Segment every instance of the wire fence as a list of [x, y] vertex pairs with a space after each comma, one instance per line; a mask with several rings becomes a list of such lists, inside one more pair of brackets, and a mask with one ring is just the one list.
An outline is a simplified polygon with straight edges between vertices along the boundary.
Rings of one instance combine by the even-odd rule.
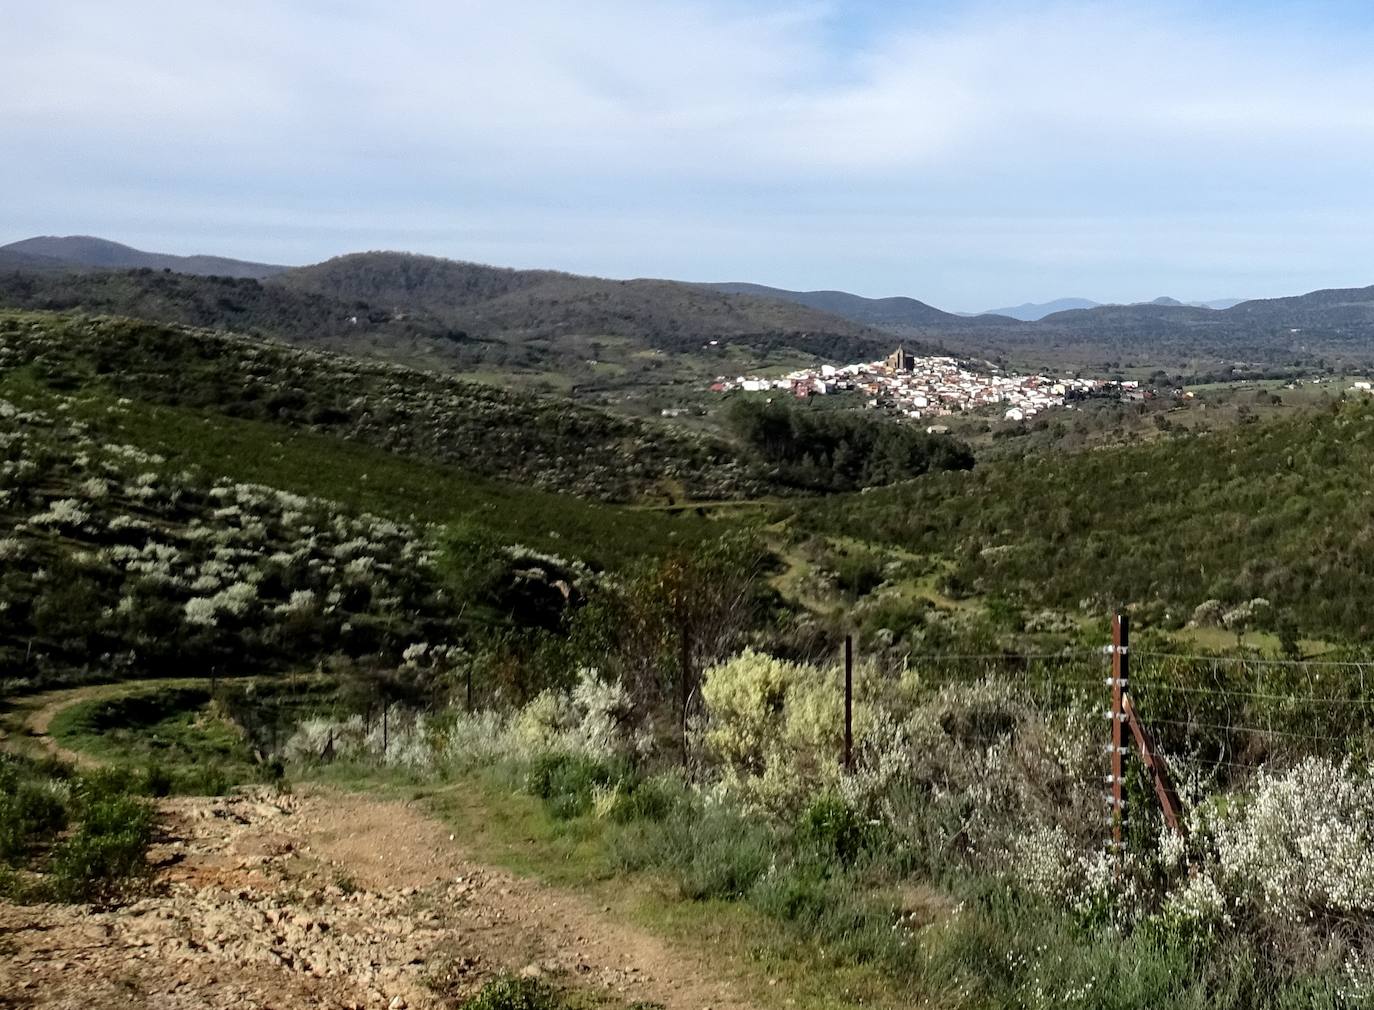
[[1009, 683], [1026, 705], [1044, 712], [1074, 709], [1101, 716], [1102, 776], [1108, 820], [1119, 826], [1125, 820], [1126, 788], [1135, 775], [1137, 801], [1153, 792], [1167, 819], [1180, 812], [1175, 785], [1187, 796], [1245, 785], [1263, 771], [1281, 771], [1309, 757], [1366, 759], [1374, 754], [1374, 660], [1270, 657], [1250, 653], [1223, 655], [1128, 648], [1124, 616], [1115, 616], [1123, 636], [1099, 647], [1036, 653], [981, 653], [916, 655], [908, 661], [915, 674], [939, 685], [991, 679]]

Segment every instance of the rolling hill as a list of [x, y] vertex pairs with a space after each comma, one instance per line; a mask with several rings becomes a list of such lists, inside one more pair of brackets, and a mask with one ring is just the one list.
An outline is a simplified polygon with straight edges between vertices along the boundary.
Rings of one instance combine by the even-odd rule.
[[484, 348], [437, 320], [416, 312], [402, 318], [323, 296], [267, 284], [252, 278], [210, 277], [148, 269], [129, 270], [9, 269], [0, 253], [0, 307], [55, 311], [75, 310], [272, 337], [303, 346], [344, 351], [443, 368], [458, 368], [481, 357]]
[[[969, 317], [943, 311], [925, 303], [909, 297], [868, 298], [837, 290], [794, 291], [747, 283], [729, 282], [698, 285], [710, 290], [734, 294], [742, 294], [800, 305], [867, 325], [890, 328], [924, 328], [937, 327], [960, 328], [968, 324]], [[976, 321], [982, 325], [1010, 324], [1015, 321], [1009, 318], [981, 316]]]
[[509, 391], [429, 371], [288, 347], [276, 342], [134, 320], [33, 313], [0, 313], [0, 372], [25, 374], [65, 392], [95, 386], [111, 396], [308, 430], [415, 460], [458, 466], [479, 476], [602, 501], [737, 498], [775, 491], [764, 468], [721, 439], [692, 433], [660, 422], [639, 421], [562, 400]]
[[395, 252], [372, 252], [341, 256], [320, 264], [289, 271], [273, 279], [274, 285], [397, 310], [426, 312], [465, 332], [487, 336], [503, 335], [555, 341], [574, 336], [611, 336], [635, 338], [656, 349], [672, 352], [694, 352], [711, 340], [736, 342], [758, 350], [789, 348], [820, 357], [840, 359], [874, 355], [888, 348], [892, 338], [867, 326], [823, 310], [750, 295], [716, 291], [681, 282], [652, 279], [615, 280], [540, 270], [517, 270]]
[[1049, 606], [1103, 612], [1126, 603], [1142, 622], [1178, 628], [1208, 599], [1220, 600], [1228, 609], [1260, 596], [1304, 632], [1365, 639], [1374, 638], [1374, 625], [1363, 610], [1360, 588], [1374, 575], [1373, 537], [1366, 487], [1374, 453], [1374, 403], [1361, 399], [1218, 431], [1183, 431], [1155, 441], [1129, 440], [1089, 452], [1056, 452], [984, 462], [970, 473], [941, 473], [866, 493], [806, 502], [799, 512], [804, 534], [840, 535], [869, 542], [876, 551], [903, 550], [939, 559], [948, 566], [941, 586], [951, 596], [990, 595], [1014, 600], [1026, 608]]
[[[520, 270], [396, 252], [355, 253], [297, 269], [208, 257], [168, 257], [93, 238], [35, 238], [0, 247], [0, 307], [92, 311], [272, 336], [289, 342], [447, 370], [474, 372], [491, 381], [589, 396], [607, 402], [669, 395], [708, 376], [816, 360], [868, 361], [887, 353], [896, 338], [913, 350], [999, 358], [1021, 368], [1160, 367], [1191, 375], [1230, 374], [1231, 368], [1267, 369], [1374, 366], [1374, 288], [1324, 290], [1286, 298], [1187, 305], [1170, 298], [1130, 305], [1092, 305], [1051, 312], [1034, 322], [993, 314], [961, 317], [908, 297], [870, 299], [839, 291], [791, 291], [747, 283], [697, 284], [658, 279], [615, 280], [546, 270]], [[1008, 309], [1021, 316], [1054, 305]]]
[[23, 258], [30, 257], [75, 269], [96, 269], [100, 270], [145, 268], [155, 270], [169, 270], [185, 274], [242, 278], [263, 278], [286, 271], [287, 267], [204, 255], [182, 256], [147, 252], [105, 239], [89, 236], [39, 236], [0, 246], [0, 266], [9, 267], [8, 255], [18, 255], [21, 259], [17, 265], [23, 267]]
[[[0, 307], [101, 313], [268, 336], [296, 344], [450, 371], [476, 372], [489, 381], [596, 397], [640, 395], [686, 382], [698, 386], [703, 376], [815, 359], [846, 361], [877, 358], [891, 350], [891, 334], [825, 312], [769, 299], [707, 291], [690, 284], [661, 280], [613, 280], [541, 270], [516, 270], [401, 253], [359, 253], [303, 268], [281, 269], [241, 263], [240, 268], [273, 271], [265, 276], [208, 275], [179, 269], [235, 263], [211, 258], [182, 259], [142, 253], [101, 240], [33, 239], [0, 248]], [[148, 264], [131, 269], [100, 266], [131, 259]]]

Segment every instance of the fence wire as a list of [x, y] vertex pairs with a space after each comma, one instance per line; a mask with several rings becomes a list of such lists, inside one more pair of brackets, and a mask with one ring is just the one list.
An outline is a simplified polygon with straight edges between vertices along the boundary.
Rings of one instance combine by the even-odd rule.
[[[1130, 650], [1128, 693], [1132, 706], [1152, 738], [1156, 755], [1179, 785], [1231, 785], [1244, 783], [1263, 769], [1282, 770], [1306, 758], [1374, 757], [1374, 661], [1354, 659], [1303, 659]], [[1112, 671], [1110, 649], [1096, 648], [1053, 652], [928, 654], [909, 657], [909, 669], [931, 684], [967, 683], [990, 678], [1019, 688], [1027, 706], [1038, 710], [1077, 709], [1100, 717], [1103, 748], [1109, 759]], [[1128, 732], [1128, 747], [1137, 749]], [[1102, 775], [1110, 783], [1109, 768]]]

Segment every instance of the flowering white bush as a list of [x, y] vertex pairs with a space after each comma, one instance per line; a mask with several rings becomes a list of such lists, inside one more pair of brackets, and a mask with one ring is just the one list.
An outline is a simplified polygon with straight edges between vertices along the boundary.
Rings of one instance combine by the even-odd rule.
[[59, 499], [51, 502], [46, 512], [30, 517], [30, 524], [41, 526], [51, 526], [61, 529], [79, 528], [90, 519], [89, 513], [82, 508], [81, 503], [74, 499]]
[[1232, 901], [1210, 873], [1203, 871], [1188, 877], [1182, 886], [1170, 892], [1166, 898], [1163, 911], [1164, 919], [1194, 925], [1217, 926], [1229, 929], [1234, 926], [1231, 910]]
[[[322, 757], [330, 740], [336, 757], [371, 757], [389, 764], [427, 770], [441, 765], [486, 766], [498, 761], [526, 762], [548, 753], [579, 754], [601, 758], [623, 755], [647, 744], [627, 729], [628, 698], [621, 685], [602, 682], [594, 670], [584, 670], [572, 691], [545, 691], [515, 713], [447, 711], [438, 720], [393, 707], [385, 728], [378, 717], [367, 726], [359, 715], [340, 720], [313, 719], [303, 722], [287, 744], [287, 756], [310, 761]], [[447, 649], [418, 643], [406, 649], [411, 662]]]
[[[378, 647], [375, 635], [351, 635], [359, 615], [384, 619], [396, 635], [404, 636], [413, 628], [443, 628], [452, 615], [439, 580], [435, 552], [424, 545], [429, 532], [371, 516], [348, 514], [331, 503], [260, 486], [167, 469], [161, 457], [128, 446], [98, 443], [80, 424], [17, 411], [0, 417], [0, 502], [0, 559], [7, 563], [5, 597], [41, 603], [44, 595], [69, 589], [72, 576], [95, 601], [80, 611], [49, 609], [72, 624], [72, 635], [34, 635], [31, 629], [18, 628], [15, 636], [37, 642], [32, 654], [25, 650], [24, 664], [91, 667], [82, 645], [99, 635], [146, 670], [165, 662], [182, 668], [224, 635], [262, 656], [319, 648], [321, 640], [350, 656]], [[198, 634], [186, 640], [166, 635], [166, 621], [175, 613]], [[59, 568], [22, 565], [31, 557], [55, 558]], [[335, 570], [334, 554], [347, 555], [348, 573]], [[291, 662], [314, 661], [313, 655], [291, 657]], [[25, 607], [21, 621], [42, 608]], [[303, 633], [305, 623], [315, 624], [315, 634]]]
[[1374, 778], [1368, 770], [1356, 770], [1349, 759], [1339, 764], [1311, 757], [1285, 773], [1263, 773], [1252, 794], [1239, 803], [1236, 815], [1220, 819], [1215, 826], [1215, 844], [1219, 872], [1227, 890], [1252, 901], [1271, 914], [1294, 921], [1327, 911], [1345, 914], [1374, 913]]

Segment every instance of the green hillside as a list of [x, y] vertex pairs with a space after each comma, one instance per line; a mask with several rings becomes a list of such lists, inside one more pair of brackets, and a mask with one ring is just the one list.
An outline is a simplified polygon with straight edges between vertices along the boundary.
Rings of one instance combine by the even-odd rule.
[[[158, 257], [108, 243], [93, 248], [62, 240], [0, 247], [0, 307], [110, 314], [271, 337], [293, 344], [453, 372], [466, 372], [509, 387], [532, 387], [607, 399], [614, 406], [652, 392], [700, 391], [711, 376], [821, 359], [848, 361], [874, 358], [890, 350], [891, 336], [833, 314], [771, 299], [718, 293], [691, 284], [654, 280], [619, 281], [540, 270], [515, 270], [400, 253], [356, 253], [304, 268], [264, 268], [207, 258]], [[213, 266], [228, 264], [219, 276]]]
[[[235, 416], [202, 399], [204, 375], [164, 346], [179, 381], [139, 371], [140, 359], [122, 342], [148, 335], [143, 324], [9, 315], [0, 324], [0, 681], [45, 684], [94, 678], [264, 671], [308, 667], [326, 659], [394, 666], [409, 643], [469, 641], [472, 621], [495, 607], [501, 628], [518, 636], [532, 599], [564, 600], [544, 583], [579, 585], [597, 571], [694, 548], [733, 527], [694, 513], [614, 507], [494, 480], [403, 447], [394, 452], [265, 410], [254, 417]], [[280, 364], [254, 352], [282, 352], [272, 345], [157, 330], [195, 350], [202, 368], [227, 369], [232, 348], [260, 367]], [[316, 384], [339, 378], [323, 369], [310, 374]]]
[[939, 587], [945, 595], [1007, 598], [1024, 607], [1050, 606], [1097, 615], [1120, 603], [1134, 607], [1146, 623], [1179, 628], [1209, 599], [1227, 611], [1260, 597], [1270, 604], [1262, 624], [1342, 639], [1374, 635], [1361, 590], [1374, 576], [1374, 514], [1368, 480], [1374, 461], [1374, 404], [1361, 400], [1270, 422], [1162, 438], [1152, 442], [1070, 454], [1047, 452], [983, 465], [971, 472], [941, 473], [859, 496], [837, 497], [807, 505], [798, 516], [803, 528], [822, 534], [837, 533], [927, 556], [948, 566]]
[[563, 401], [513, 393], [427, 371], [289, 348], [272, 342], [129, 320], [78, 317], [7, 315], [0, 318], [0, 343], [7, 368], [21, 368], [62, 390], [95, 385], [111, 394], [165, 405], [208, 409], [230, 417], [264, 420], [332, 435], [423, 461], [450, 464], [479, 475], [505, 479], [543, 489], [611, 501], [754, 496], [769, 488], [765, 474], [726, 443], [663, 425], [635, 421]]
[[464, 363], [483, 362], [483, 350], [462, 333], [424, 314], [412, 313], [399, 317], [353, 301], [347, 303], [319, 294], [265, 284], [260, 279], [196, 275], [143, 268], [134, 270], [52, 271], [16, 270], [0, 273], [0, 306], [29, 310], [74, 311], [125, 316], [160, 322], [273, 337], [302, 346], [346, 351], [445, 368], [462, 368]]
[[401, 253], [376, 252], [347, 255], [280, 275], [273, 282], [289, 288], [390, 308], [426, 312], [468, 333], [484, 337], [524, 335], [529, 338], [561, 340], [573, 336], [631, 336], [647, 347], [675, 353], [701, 352], [702, 345], [713, 339], [741, 344], [759, 353], [784, 348], [833, 359], [859, 360], [889, 349], [891, 337], [835, 315], [775, 300], [712, 291], [691, 284], [653, 279], [613, 280], [547, 271], [521, 271]]

